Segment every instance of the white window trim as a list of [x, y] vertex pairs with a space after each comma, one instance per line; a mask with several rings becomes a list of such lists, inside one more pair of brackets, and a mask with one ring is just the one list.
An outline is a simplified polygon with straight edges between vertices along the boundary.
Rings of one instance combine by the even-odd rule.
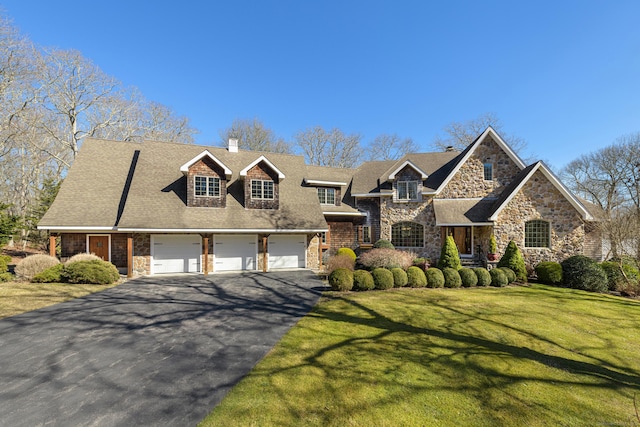
[[[419, 200], [420, 190], [420, 181], [414, 180], [404, 180], [400, 181], [397, 181], [396, 186], [396, 201], [415, 201]], [[416, 187], [415, 198], [409, 198], [409, 184], [415, 183]], [[406, 192], [407, 198], [400, 198], [400, 184], [406, 184]]]
[[[321, 205], [331, 205], [335, 206], [336, 196], [336, 190], [335, 188], [327, 187], [318, 187], [317, 190], [318, 194], [318, 198], [320, 202]], [[331, 202], [331, 203], [327, 201], [327, 195], [330, 189], [333, 193], [333, 202]], [[324, 197], [325, 201], [323, 203], [320, 199], [319, 191], [320, 193], [320, 191], [324, 192]]]
[[[362, 228], [362, 243], [364, 244], [368, 244], [372, 243], [371, 226], [372, 225], [363, 225]], [[365, 229], [369, 230], [368, 231], [369, 238], [368, 240], [370, 241], [365, 241]]]
[[[487, 182], [491, 182], [494, 181], [494, 164], [491, 162], [484, 162], [483, 165], [483, 180]], [[486, 169], [486, 165], [490, 165], [491, 169], [491, 179], [486, 179], [485, 171]]]
[[[194, 197], [220, 198], [222, 193], [221, 188], [221, 181], [219, 177], [211, 176], [200, 175], [196, 175], [193, 177], [194, 181]], [[206, 182], [205, 187], [205, 195], [200, 195], [196, 194], [196, 178], [205, 178]], [[209, 193], [209, 179], [217, 179], [218, 181], [218, 195], [210, 196]]]
[[89, 242], [89, 238], [92, 236], [96, 237], [103, 237], [107, 236], [108, 238], [108, 254], [109, 260], [107, 261], [111, 262], [112, 255], [111, 252], [111, 234], [87, 234], [86, 237], [86, 254], [90, 254]]
[[[275, 182], [271, 180], [257, 179], [251, 179], [250, 186], [251, 195], [250, 195], [252, 200], [275, 200]], [[269, 181], [272, 185], [272, 197], [270, 198], [265, 198], [264, 195], [264, 183]], [[261, 187], [260, 191], [261, 197], [254, 197], [253, 194], [253, 183], [255, 182], [261, 182]]]

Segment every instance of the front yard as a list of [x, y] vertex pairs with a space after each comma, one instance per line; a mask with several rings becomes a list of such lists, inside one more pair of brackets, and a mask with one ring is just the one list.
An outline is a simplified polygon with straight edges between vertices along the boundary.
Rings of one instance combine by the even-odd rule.
[[640, 407], [640, 303], [619, 297], [537, 285], [529, 287], [458, 289], [399, 289], [361, 293], [328, 293], [307, 317], [303, 318], [203, 422], [202, 426], [328, 425], [337, 426], [517, 426], [631, 426], [639, 423], [634, 406], [636, 396]]

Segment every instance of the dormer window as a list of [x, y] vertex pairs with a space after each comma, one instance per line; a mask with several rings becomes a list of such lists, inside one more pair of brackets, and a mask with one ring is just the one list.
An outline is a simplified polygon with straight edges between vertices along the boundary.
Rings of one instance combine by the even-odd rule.
[[274, 200], [274, 182], [269, 180], [259, 180], [255, 179], [251, 181], [251, 199], [268, 200]]
[[200, 197], [220, 197], [220, 179], [217, 177], [195, 176], [194, 179], [194, 188], [195, 196]]
[[418, 189], [419, 181], [398, 181], [397, 186], [397, 200], [418, 200]]
[[335, 189], [333, 188], [327, 188], [321, 187], [323, 188], [317, 188], [318, 197], [321, 204], [330, 205], [335, 205]]

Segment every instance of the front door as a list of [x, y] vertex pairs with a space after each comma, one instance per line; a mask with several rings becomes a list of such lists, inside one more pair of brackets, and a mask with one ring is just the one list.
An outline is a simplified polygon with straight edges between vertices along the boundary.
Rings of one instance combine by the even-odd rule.
[[472, 227], [457, 227], [444, 227], [442, 242], [444, 245], [444, 238], [449, 235], [453, 236], [455, 242], [458, 249], [460, 255], [471, 256], [472, 254]]
[[92, 253], [106, 261], [110, 261], [109, 256], [109, 236], [89, 236], [89, 253]]

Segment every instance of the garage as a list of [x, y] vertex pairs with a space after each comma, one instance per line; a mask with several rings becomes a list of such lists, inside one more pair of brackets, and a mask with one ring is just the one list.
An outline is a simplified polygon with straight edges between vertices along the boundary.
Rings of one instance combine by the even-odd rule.
[[214, 256], [215, 262], [214, 267], [214, 271], [226, 271], [255, 270], [257, 266], [258, 244], [258, 239], [256, 234], [249, 235], [214, 235]]
[[201, 237], [198, 235], [151, 235], [152, 257], [152, 273], [193, 273], [200, 272], [201, 252]]
[[269, 269], [294, 268], [302, 268], [306, 267], [306, 235], [271, 235], [268, 240], [269, 264]]

